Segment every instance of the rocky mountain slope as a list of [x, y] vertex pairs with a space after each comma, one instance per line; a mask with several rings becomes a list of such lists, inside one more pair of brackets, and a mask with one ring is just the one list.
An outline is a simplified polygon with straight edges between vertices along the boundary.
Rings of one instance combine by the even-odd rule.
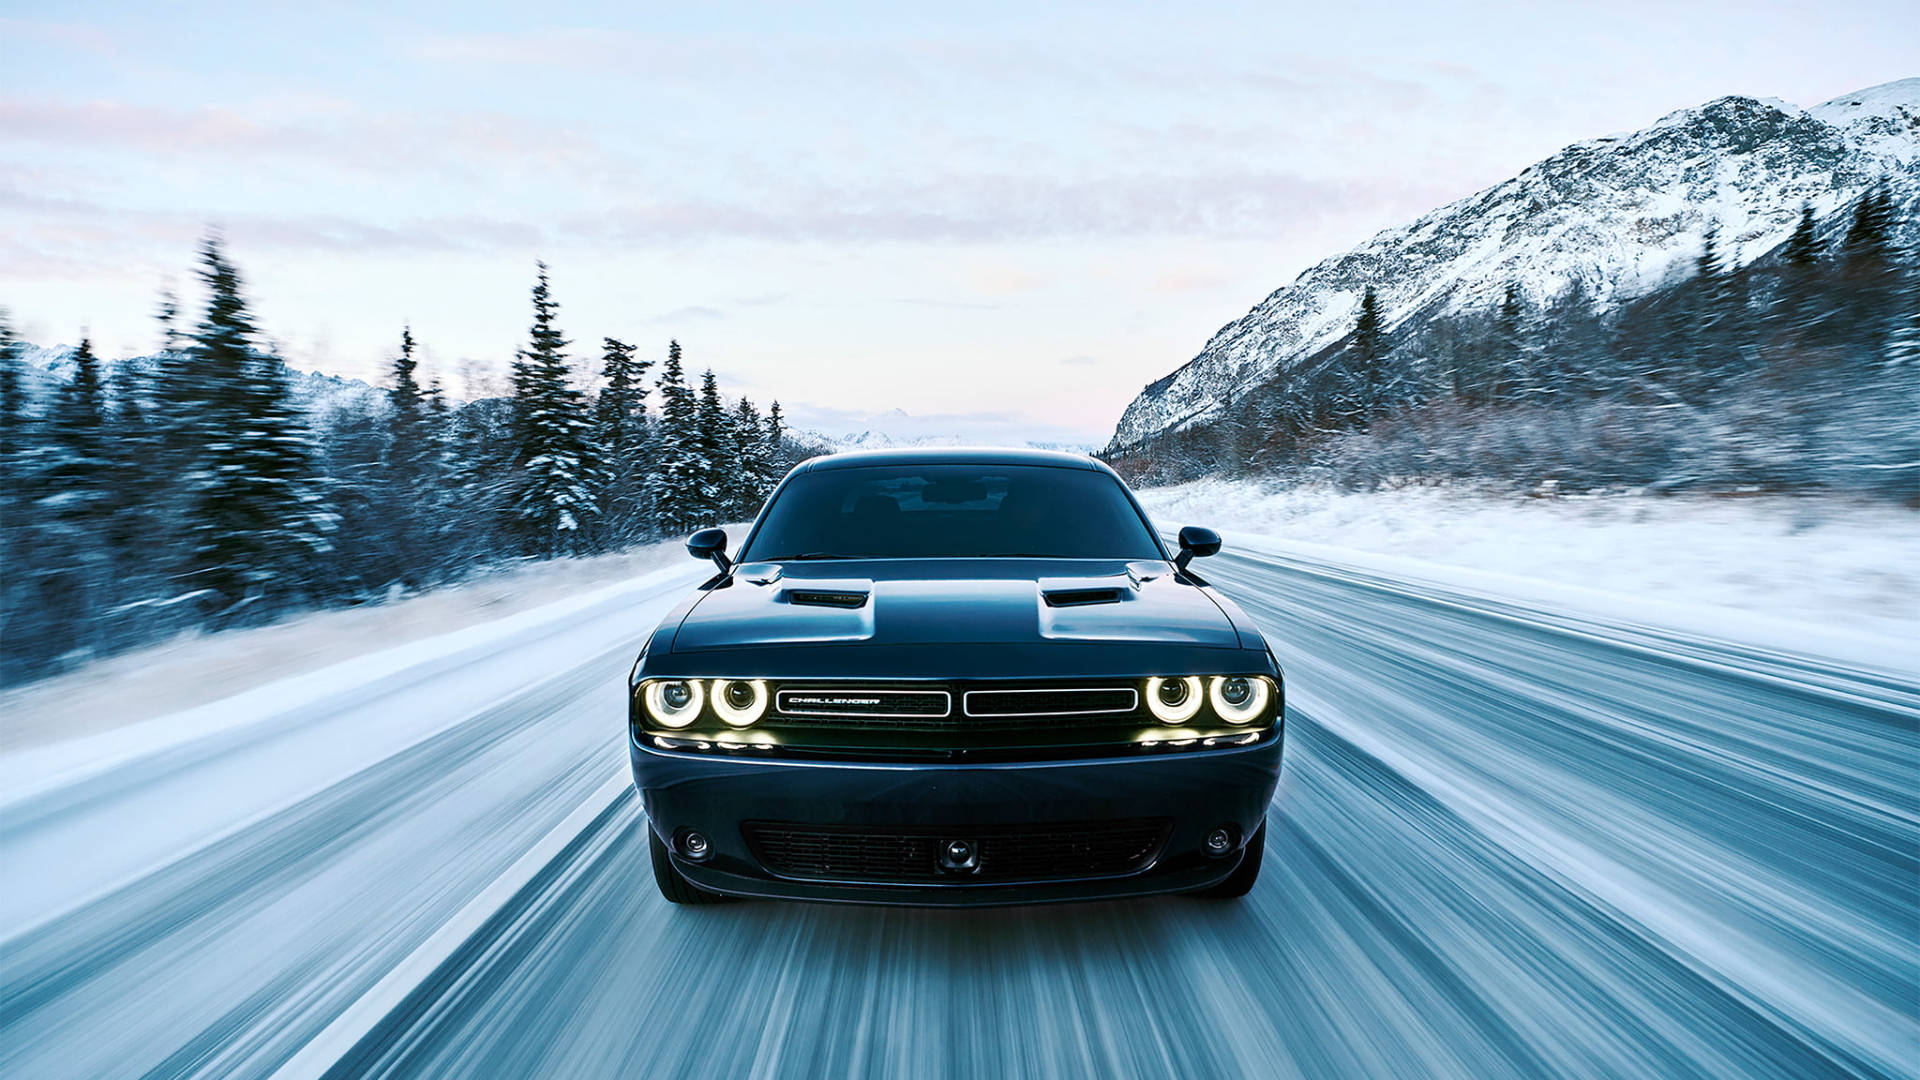
[[1752, 261], [1785, 240], [1807, 203], [1823, 216], [1851, 202], [1882, 177], [1891, 177], [1897, 198], [1909, 206], [1920, 200], [1920, 78], [1910, 78], [1844, 96], [1814, 108], [1734, 96], [1674, 113], [1642, 131], [1576, 143], [1514, 177], [1320, 263], [1214, 334], [1196, 358], [1145, 388], [1126, 409], [1113, 435], [1113, 448], [1125, 449], [1161, 432], [1205, 419], [1229, 397], [1297, 364], [1350, 331], [1365, 287], [1375, 287], [1389, 327], [1421, 316], [1493, 306], [1511, 281], [1536, 306], [1578, 285], [1601, 306], [1652, 290], [1695, 258], [1712, 229], [1732, 265]]

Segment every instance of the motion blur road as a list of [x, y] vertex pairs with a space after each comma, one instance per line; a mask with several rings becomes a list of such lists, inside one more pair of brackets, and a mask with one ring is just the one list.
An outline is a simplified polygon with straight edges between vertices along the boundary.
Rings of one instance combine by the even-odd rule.
[[639, 639], [698, 570], [674, 571], [514, 633], [474, 642], [357, 684], [303, 686], [295, 704], [85, 770], [0, 793], [6, 876], [0, 1074], [11, 1078], [270, 1075], [825, 1076], [1915, 1076], [1920, 1056], [1920, 690], [1912, 679], [1594, 620], [1268, 553], [1232, 550], [1199, 566], [1249, 610], [1275, 643], [1289, 680], [1288, 748], [1262, 880], [1239, 904], [1177, 899], [962, 912], [749, 903], [675, 910], [654, 891], [638, 805], [625, 782], [620, 682]]

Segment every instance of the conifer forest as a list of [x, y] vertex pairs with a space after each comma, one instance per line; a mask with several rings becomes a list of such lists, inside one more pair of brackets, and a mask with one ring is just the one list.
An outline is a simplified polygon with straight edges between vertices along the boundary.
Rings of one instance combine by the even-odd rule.
[[40, 677], [80, 662], [186, 632], [259, 625], [301, 610], [360, 603], [433, 587], [519, 561], [607, 552], [707, 525], [749, 519], [800, 451], [784, 430], [780, 407], [726, 397], [711, 371], [692, 373], [677, 341], [655, 350], [610, 336], [590, 343], [568, 337], [543, 264], [532, 287], [530, 330], [511, 367], [510, 397], [450, 400], [439, 374], [422, 370], [411, 328], [398, 327], [383, 396], [315, 414], [299, 407], [291, 373], [251, 314], [241, 272], [220, 238], [209, 236], [198, 253], [198, 296], [161, 300], [156, 353], [109, 360], [81, 340], [64, 381], [36, 389], [4, 310], [0, 315], [0, 622], [6, 629], [4, 684]]

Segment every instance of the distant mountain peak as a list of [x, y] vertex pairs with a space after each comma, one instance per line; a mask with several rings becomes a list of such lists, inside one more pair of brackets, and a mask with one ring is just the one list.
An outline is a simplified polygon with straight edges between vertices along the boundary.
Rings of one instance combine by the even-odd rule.
[[1578, 287], [1602, 306], [1658, 288], [1697, 256], [1710, 230], [1735, 264], [1750, 262], [1785, 241], [1805, 204], [1824, 214], [1845, 206], [1881, 178], [1891, 178], [1905, 198], [1920, 197], [1920, 79], [1901, 79], [1806, 109], [1777, 100], [1731, 95], [1670, 113], [1645, 129], [1574, 143], [1510, 178], [1318, 263], [1214, 334], [1195, 358], [1145, 388], [1124, 411], [1112, 439], [1117, 449], [1206, 418], [1234, 395], [1300, 363], [1348, 333], [1365, 289], [1375, 288], [1389, 327], [1415, 316], [1491, 307], [1512, 283], [1535, 305]]

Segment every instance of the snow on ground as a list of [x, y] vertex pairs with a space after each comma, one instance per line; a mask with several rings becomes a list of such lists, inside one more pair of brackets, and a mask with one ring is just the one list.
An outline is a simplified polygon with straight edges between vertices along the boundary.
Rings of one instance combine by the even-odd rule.
[[1323, 488], [1280, 488], [1249, 481], [1205, 480], [1137, 493], [1159, 526], [1170, 531], [1190, 523], [1260, 535], [1319, 559], [1370, 563], [1397, 576], [1459, 579], [1442, 568], [1474, 570], [1478, 591], [1539, 595], [1538, 583], [1569, 587], [1554, 590], [1571, 608], [1610, 606], [1601, 593], [1662, 605], [1669, 612], [1720, 613], [1684, 621], [1724, 628], [1736, 639], [1753, 619], [1727, 618], [1727, 609], [1756, 613], [1769, 622], [1816, 624], [1824, 635], [1866, 635], [1904, 644], [1916, 669], [1920, 664], [1920, 556], [1920, 514], [1901, 507], [1822, 498], [1725, 498], [1618, 495], [1527, 498], [1454, 488], [1407, 488], [1369, 493], [1345, 493]]
[[212, 702], [268, 684], [381, 651], [536, 609], [662, 568], [691, 565], [679, 539], [599, 557], [551, 560], [486, 575], [475, 580], [386, 603], [312, 613], [269, 626], [225, 633], [187, 635], [164, 644], [90, 664], [69, 673], [0, 693], [0, 754], [100, 732]]

